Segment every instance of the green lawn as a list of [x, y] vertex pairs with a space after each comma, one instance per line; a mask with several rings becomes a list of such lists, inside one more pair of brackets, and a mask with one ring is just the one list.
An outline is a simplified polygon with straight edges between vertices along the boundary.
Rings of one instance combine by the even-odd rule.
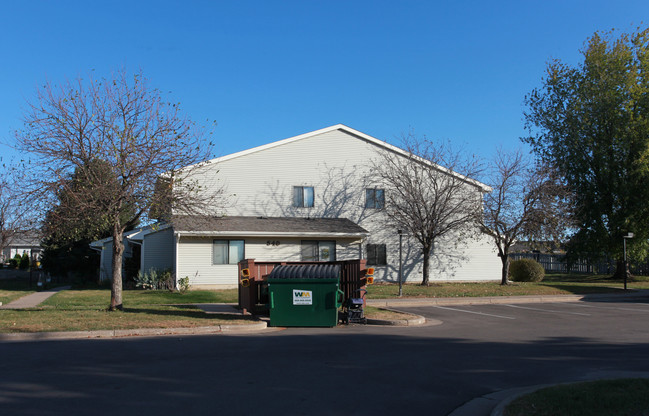
[[[40, 307], [27, 310], [0, 310], [0, 332], [25, 332], [112, 329], [190, 327], [251, 322], [251, 318], [239, 315], [207, 314], [192, 304], [200, 303], [237, 303], [237, 289], [213, 291], [205, 290], [189, 291], [183, 294], [178, 292], [130, 290], [124, 291], [124, 311], [106, 312], [110, 299], [110, 290], [93, 286], [60, 292], [45, 301]], [[541, 283], [516, 283], [502, 287], [498, 282], [476, 283], [434, 283], [427, 287], [414, 284], [406, 284], [403, 289], [404, 297], [462, 297], [609, 293], [622, 293], [622, 282], [610, 280], [602, 276], [580, 275], [550, 275]], [[0, 283], [0, 301], [5, 303], [35, 291], [25, 282], [2, 279]], [[368, 299], [395, 298], [398, 294], [398, 284], [376, 284], [368, 286]], [[366, 314], [370, 318], [390, 319], [390, 313], [368, 307]], [[627, 286], [633, 289], [649, 289], [649, 278], [638, 278]]]
[[504, 412], [504, 416], [638, 416], [649, 415], [649, 379], [621, 379], [619, 380], [606, 380], [550, 387], [519, 398], [515, 400], [507, 406]]
[[198, 308], [188, 304], [203, 303], [224, 303], [237, 302], [237, 289], [218, 291], [190, 291], [183, 294], [164, 291], [124, 291], [124, 303], [125, 307], [123, 311], [107, 312], [107, 307], [110, 302], [110, 289], [87, 289], [85, 290], [68, 290], [60, 292], [48, 299], [39, 307], [26, 310], [0, 310], [0, 332], [30, 332], [152, 328], [189, 327], [208, 326], [226, 324], [246, 324], [254, 321], [253, 318], [239, 315], [207, 314]]
[[[205, 303], [237, 303], [237, 289], [226, 289], [224, 290], [202, 290], [188, 291], [183, 294], [177, 292], [163, 291], [127, 290], [123, 291], [123, 302], [126, 308], [153, 305], [171, 305]], [[42, 306], [46, 308], [68, 309], [87, 308], [96, 308], [105, 309], [110, 303], [110, 289], [82, 289], [80, 290], [68, 290], [58, 293], [44, 302]]]
[[0, 301], [4, 305], [12, 301], [28, 294], [36, 292], [35, 281], [34, 286], [30, 288], [28, 280], [22, 279], [0, 279]]
[[[488, 296], [558, 295], [567, 294], [618, 293], [623, 293], [623, 282], [609, 279], [605, 276], [562, 274], [550, 274], [541, 282], [536, 283], [518, 282], [503, 286], [497, 282], [459, 283], [432, 282], [429, 286], [422, 286], [418, 284], [410, 283], [403, 285], [403, 296], [413, 298], [475, 297]], [[381, 284], [368, 285], [368, 299], [398, 298], [398, 284]], [[649, 280], [645, 277], [637, 277], [635, 281], [628, 283], [628, 289], [649, 289]]]

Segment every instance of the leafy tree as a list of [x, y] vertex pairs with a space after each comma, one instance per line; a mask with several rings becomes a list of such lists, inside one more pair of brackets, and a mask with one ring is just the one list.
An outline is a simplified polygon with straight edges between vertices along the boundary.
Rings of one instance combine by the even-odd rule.
[[[122, 70], [108, 79], [81, 79], [58, 86], [48, 83], [37, 90], [36, 99], [30, 103], [24, 118], [26, 126], [15, 135], [18, 146], [31, 154], [33, 179], [30, 184], [31, 195], [37, 197], [38, 207], [52, 207], [62, 192], [84, 213], [91, 212], [95, 198], [89, 203], [84, 197], [85, 189], [75, 189], [69, 177], [75, 172], [90, 186], [101, 201], [107, 201], [101, 213], [106, 216], [113, 240], [112, 267], [112, 284], [110, 310], [122, 309], [122, 262], [124, 250], [123, 234], [129, 225], [140, 219], [148, 222], [147, 213], [151, 206], [156, 204], [155, 184], [161, 175], [170, 179], [173, 193], [167, 195], [175, 212], [196, 212], [211, 202], [212, 195], [203, 194], [197, 199], [196, 182], [188, 179], [188, 175], [210, 156], [211, 144], [205, 143], [202, 132], [189, 119], [182, 115], [178, 104], [164, 102], [159, 91], [149, 87], [146, 78], [140, 73], [130, 76]], [[114, 181], [100, 182], [92, 168], [92, 162], [99, 160], [109, 166]], [[131, 209], [133, 214], [126, 221], [124, 214]]]
[[482, 217], [482, 227], [484, 232], [492, 237], [502, 263], [501, 284], [507, 286], [510, 266], [510, 248], [515, 242], [523, 238], [539, 241], [562, 240], [563, 235], [570, 225], [570, 196], [566, 189], [554, 175], [554, 171], [545, 165], [533, 164], [530, 159], [518, 151], [510, 153], [498, 150], [490, 169], [488, 182], [494, 189], [484, 197], [484, 213]]
[[478, 175], [481, 169], [477, 159], [463, 157], [461, 153], [451, 148], [448, 143], [435, 143], [425, 138], [417, 138], [411, 134], [404, 138], [403, 148], [408, 152], [405, 156], [399, 151], [389, 150], [382, 151], [373, 165], [372, 173], [385, 188], [385, 213], [390, 223], [415, 238], [420, 243], [423, 259], [423, 272], [422, 285], [429, 285], [430, 258], [436, 243], [440, 238], [453, 236], [457, 240], [470, 237], [476, 226], [480, 212], [482, 185], [470, 178]]
[[649, 233], [649, 162], [649, 28], [628, 34], [596, 33], [588, 40], [582, 54], [583, 62], [573, 67], [558, 60], [549, 63], [542, 87], [533, 90], [526, 98], [527, 111], [524, 118], [532, 136], [522, 139], [531, 144], [535, 152], [557, 168], [562, 178], [575, 196], [575, 215], [577, 231], [569, 246], [570, 254], [596, 259], [611, 256], [618, 259], [618, 274], [625, 273], [622, 258], [622, 236], [629, 232], [634, 232], [633, 248], [636, 256], [645, 257], [647, 253]]
[[[44, 250], [42, 262], [45, 269], [53, 275], [66, 276], [70, 274], [86, 279], [94, 274], [99, 265], [97, 253], [90, 249], [89, 242], [112, 236], [110, 216], [106, 212], [112, 202], [111, 194], [118, 191], [118, 183], [109, 164], [100, 160], [93, 160], [83, 169], [77, 168], [67, 184], [61, 190], [58, 195], [58, 204], [47, 212], [42, 230], [44, 235], [43, 246]], [[126, 225], [126, 230], [134, 228], [137, 224], [132, 207], [126, 206], [120, 220]], [[105, 191], [112, 188], [112, 192]]]

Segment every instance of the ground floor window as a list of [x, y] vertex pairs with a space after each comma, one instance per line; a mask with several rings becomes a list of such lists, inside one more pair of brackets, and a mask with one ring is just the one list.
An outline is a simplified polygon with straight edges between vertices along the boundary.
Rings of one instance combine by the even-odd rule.
[[378, 266], [387, 265], [386, 254], [386, 244], [367, 244], [367, 265]]
[[243, 240], [213, 240], [213, 265], [230, 264], [235, 264], [244, 259], [245, 244]]
[[336, 242], [325, 240], [321, 241], [317, 240], [302, 240], [301, 245], [301, 261], [336, 261]]

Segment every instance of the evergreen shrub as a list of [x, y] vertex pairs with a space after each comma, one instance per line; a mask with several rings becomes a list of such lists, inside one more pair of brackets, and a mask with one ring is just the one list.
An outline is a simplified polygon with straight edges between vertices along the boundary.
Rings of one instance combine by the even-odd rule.
[[19, 265], [19, 269], [23, 270], [27, 270], [29, 268], [30, 264], [30, 258], [29, 256], [26, 252], [22, 254], [21, 260]]
[[520, 259], [511, 262], [509, 272], [511, 280], [517, 282], [541, 282], [545, 276], [544, 268], [536, 261], [532, 259]]

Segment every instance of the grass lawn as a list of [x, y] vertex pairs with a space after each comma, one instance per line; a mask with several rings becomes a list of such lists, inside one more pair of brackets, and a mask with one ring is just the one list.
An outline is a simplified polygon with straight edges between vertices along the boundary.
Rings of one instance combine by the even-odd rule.
[[550, 387], [519, 398], [515, 400], [507, 406], [504, 412], [504, 416], [607, 416], [611, 415], [622, 416], [638, 416], [649, 415], [649, 379], [622, 379], [618, 380], [607, 380]]
[[413, 315], [390, 310], [369, 306], [364, 307], [364, 314], [366, 318], [382, 320], [405, 320], [413, 317]]
[[[203, 290], [189, 291], [183, 294], [177, 292], [130, 290], [123, 291], [125, 310], [116, 312], [106, 312], [110, 299], [110, 289], [90, 287], [63, 291], [46, 300], [40, 307], [26, 310], [0, 310], [0, 332], [27, 332], [116, 329], [187, 327], [208, 326], [224, 324], [244, 324], [252, 322], [253, 318], [238, 315], [208, 314], [193, 305], [199, 303], [237, 303], [237, 289], [213, 291]], [[403, 286], [404, 297], [460, 297], [613, 293], [623, 293], [623, 283], [602, 276], [582, 275], [548, 275], [542, 283], [516, 283], [502, 287], [497, 282], [477, 283], [434, 283], [427, 287], [411, 284]], [[0, 283], [0, 300], [4, 303], [35, 291], [25, 281], [2, 279]], [[376, 284], [368, 286], [368, 298], [377, 299], [398, 297], [398, 284]], [[400, 314], [375, 308], [366, 308], [366, 316], [375, 319], [405, 319]], [[644, 277], [628, 283], [628, 287], [634, 289], [649, 288], [649, 278]]]
[[30, 289], [28, 280], [22, 279], [0, 279], [0, 301], [4, 305], [10, 302], [23, 296], [36, 292], [35, 281], [34, 284]]
[[[428, 287], [413, 283], [403, 284], [403, 297], [424, 298], [502, 296], [545, 295], [578, 294], [609, 293], [623, 293], [623, 282], [609, 279], [605, 276], [566, 274], [550, 274], [541, 282], [535, 283], [521, 282], [513, 283], [502, 287], [499, 282], [457, 283], [432, 282]], [[368, 298], [377, 299], [394, 298], [398, 297], [398, 284], [384, 284], [380, 283], [368, 286]], [[634, 282], [628, 282], [628, 289], [649, 289], [649, 277], [636, 277]]]
[[207, 314], [198, 308], [188, 305], [196, 303], [219, 303], [236, 301], [236, 289], [217, 291], [190, 291], [184, 294], [161, 291], [124, 291], [124, 311], [106, 312], [110, 301], [110, 291], [105, 289], [92, 289], [90, 290], [69, 290], [60, 292], [48, 299], [40, 307], [24, 310], [0, 310], [0, 332], [31, 332], [150, 328], [193, 327], [226, 324], [243, 324], [254, 322], [253, 318], [239, 315]]

